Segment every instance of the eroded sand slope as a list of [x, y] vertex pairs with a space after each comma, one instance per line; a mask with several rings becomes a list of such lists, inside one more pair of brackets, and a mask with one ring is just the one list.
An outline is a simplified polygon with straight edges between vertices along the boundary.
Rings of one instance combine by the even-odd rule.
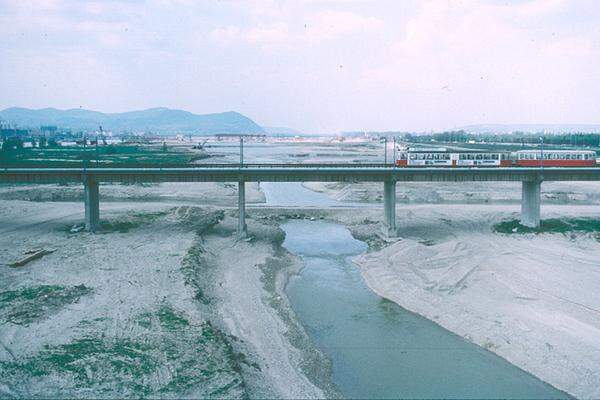
[[[492, 232], [491, 227], [496, 222], [517, 216], [512, 206], [437, 206], [404, 207], [398, 210], [398, 221], [403, 239], [378, 251], [368, 253], [356, 259], [369, 286], [376, 292], [408, 309], [435, 321], [444, 327], [498, 354], [560, 389], [581, 398], [600, 398], [600, 337], [600, 243], [594, 234], [575, 233], [571, 234], [507, 235]], [[600, 217], [597, 207], [544, 206], [544, 217]]]
[[[305, 332], [292, 321], [288, 307], [272, 305], [272, 299], [281, 298], [282, 285], [272, 283], [283, 279], [294, 259], [280, 260], [289, 256], [277, 249], [281, 234], [277, 227], [248, 222], [256, 238], [250, 242], [237, 241], [234, 234], [236, 219], [222, 211], [206, 207], [172, 206], [155, 203], [102, 203], [102, 231], [96, 234], [68, 232], [71, 225], [82, 222], [82, 203], [39, 203], [20, 201], [2, 201], [0, 205], [0, 364], [0, 396], [33, 397], [213, 397], [224, 398], [271, 397], [323, 397], [323, 391], [311, 383], [302, 372], [301, 365], [308, 365], [303, 353], [289, 341], [292, 336], [305, 338]], [[50, 247], [55, 252], [21, 267], [11, 268], [7, 264], [21, 258], [27, 250]]]

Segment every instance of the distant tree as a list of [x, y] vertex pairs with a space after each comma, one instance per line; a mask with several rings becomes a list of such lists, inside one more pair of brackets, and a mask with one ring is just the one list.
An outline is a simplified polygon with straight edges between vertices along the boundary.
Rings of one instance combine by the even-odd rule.
[[14, 140], [14, 145], [16, 150], [18, 151], [22, 151], [24, 147], [24, 145], [23, 141], [20, 137], [16, 137]]

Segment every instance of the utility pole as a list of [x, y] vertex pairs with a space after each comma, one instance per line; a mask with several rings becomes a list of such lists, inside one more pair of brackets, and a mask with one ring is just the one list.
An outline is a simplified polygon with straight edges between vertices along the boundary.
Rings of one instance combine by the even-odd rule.
[[544, 138], [542, 137], [540, 137], [541, 149], [541, 164], [540, 162], [542, 173], [543, 171], [544, 163], [543, 165], [544, 159], [544, 147], [543, 149], [544, 143]]
[[[99, 136], [97, 133], [96, 138], [95, 150], [96, 160], [96, 167], [100, 166], [99, 165], [99, 151], [98, 144]], [[99, 128], [100, 135], [101, 134], [103, 134], [103, 130], [101, 125]]]
[[243, 166], [243, 155], [244, 157], [243, 150], [243, 138], [244, 137], [240, 136], [240, 168], [244, 167]]
[[397, 148], [396, 141], [396, 136], [394, 136], [393, 139], [393, 166], [395, 169], [396, 165], [396, 156], [397, 158], [396, 151], [396, 146]]
[[87, 135], [84, 135], [83, 140], [84, 144], [83, 161], [83, 166], [84, 172], [86, 171], [87, 163]]

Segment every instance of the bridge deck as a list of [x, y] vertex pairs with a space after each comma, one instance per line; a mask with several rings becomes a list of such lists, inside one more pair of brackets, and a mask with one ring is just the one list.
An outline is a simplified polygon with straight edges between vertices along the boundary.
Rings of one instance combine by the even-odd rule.
[[396, 168], [380, 164], [359, 165], [339, 164], [318, 165], [298, 164], [257, 164], [244, 166], [221, 164], [181, 168], [10, 168], [0, 169], [0, 183], [48, 183], [81, 182], [90, 178], [97, 182], [216, 182], [257, 181], [268, 182], [339, 181], [345, 182], [386, 181], [462, 182], [467, 181], [600, 181], [600, 168], [569, 168], [485, 167], [457, 168], [429, 167]]

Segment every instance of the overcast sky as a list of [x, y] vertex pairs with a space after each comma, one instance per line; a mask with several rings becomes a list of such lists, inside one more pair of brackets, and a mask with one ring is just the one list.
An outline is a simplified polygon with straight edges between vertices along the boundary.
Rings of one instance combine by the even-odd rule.
[[343, 130], [436, 130], [477, 123], [600, 123], [600, 6], [597, 0], [581, 1], [545, 0], [517, 1], [402, 1], [318, 0], [268, 1], [154, 0], [142, 1], [0, 0], [0, 108], [13, 106], [71, 108], [82, 107], [111, 113], [154, 107], [180, 108], [200, 114], [236, 110], [267, 126], [286, 126], [309, 132], [331, 132]]

